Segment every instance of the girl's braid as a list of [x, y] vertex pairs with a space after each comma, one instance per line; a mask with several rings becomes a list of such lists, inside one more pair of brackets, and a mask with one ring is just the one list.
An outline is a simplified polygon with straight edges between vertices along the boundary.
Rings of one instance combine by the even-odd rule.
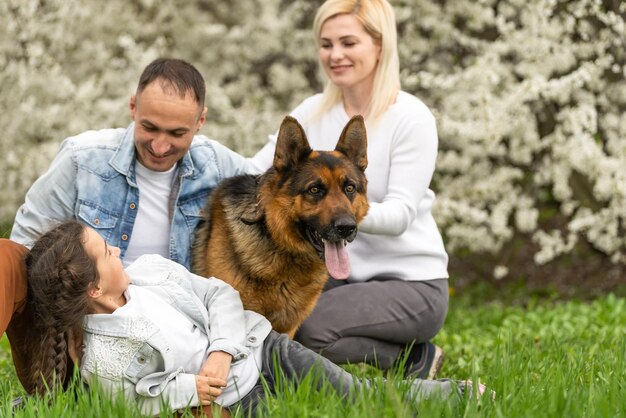
[[37, 392], [42, 393], [47, 390], [53, 390], [65, 381], [67, 370], [67, 349], [70, 335], [80, 335], [82, 320], [88, 309], [88, 290], [97, 284], [98, 278], [95, 263], [90, 259], [83, 246], [85, 234], [84, 227], [76, 221], [68, 221], [58, 226], [42, 236], [35, 244], [26, 259], [28, 275], [28, 302], [32, 306], [37, 326], [42, 336], [41, 344], [32, 366], [33, 381]]

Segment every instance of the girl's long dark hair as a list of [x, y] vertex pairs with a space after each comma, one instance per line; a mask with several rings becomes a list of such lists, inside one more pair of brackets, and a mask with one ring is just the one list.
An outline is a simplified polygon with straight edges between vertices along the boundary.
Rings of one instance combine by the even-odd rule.
[[54, 390], [66, 381], [68, 367], [68, 343], [72, 336], [82, 336], [81, 322], [88, 311], [88, 290], [97, 284], [98, 276], [95, 262], [90, 259], [84, 247], [85, 235], [84, 225], [72, 220], [59, 225], [39, 238], [32, 248], [26, 259], [28, 278], [28, 301], [35, 316], [35, 322], [42, 339], [31, 368], [35, 391], [42, 394], [48, 390]]

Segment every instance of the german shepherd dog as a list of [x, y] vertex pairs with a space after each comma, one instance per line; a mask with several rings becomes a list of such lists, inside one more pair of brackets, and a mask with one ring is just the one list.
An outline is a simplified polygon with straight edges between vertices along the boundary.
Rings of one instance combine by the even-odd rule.
[[311, 149], [302, 127], [294, 118], [287, 116], [280, 126], [272, 168], [260, 176], [244, 175], [226, 179], [215, 189], [210, 197], [197, 230], [193, 250], [192, 270], [200, 276], [221, 278], [239, 291], [244, 307], [262, 314], [269, 320], [276, 331], [293, 336], [301, 323], [311, 312], [321, 293], [329, 275], [337, 279], [346, 279], [350, 271], [348, 255], [345, 246], [355, 238], [358, 224], [368, 212], [366, 192], [367, 141], [363, 117], [355, 116], [345, 126], [334, 151], [315, 151]]

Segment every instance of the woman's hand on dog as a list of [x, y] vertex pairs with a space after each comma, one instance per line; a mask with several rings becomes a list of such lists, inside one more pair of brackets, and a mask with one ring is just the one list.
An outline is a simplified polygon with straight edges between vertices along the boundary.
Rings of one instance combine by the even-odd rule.
[[222, 392], [222, 388], [226, 387], [226, 382], [232, 361], [232, 355], [221, 351], [215, 351], [210, 354], [201, 369], [199, 375], [196, 376], [196, 383], [199, 400], [202, 405], [207, 405], [214, 401]]

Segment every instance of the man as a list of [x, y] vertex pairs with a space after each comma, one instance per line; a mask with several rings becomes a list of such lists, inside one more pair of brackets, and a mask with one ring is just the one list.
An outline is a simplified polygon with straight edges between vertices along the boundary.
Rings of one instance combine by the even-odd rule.
[[178, 59], [157, 59], [146, 67], [140, 78], [136, 93], [130, 97], [130, 113], [133, 123], [127, 128], [88, 131], [66, 139], [48, 171], [35, 182], [26, 195], [25, 203], [18, 209], [10, 239], [29, 247], [43, 233], [59, 222], [73, 217], [95, 229], [108, 242], [120, 248], [126, 266], [142, 254], [156, 253], [191, 268], [190, 248], [199, 217], [210, 192], [222, 179], [251, 170], [246, 159], [216, 142], [196, 134], [205, 122], [207, 109], [204, 105], [205, 85], [202, 76], [192, 65]]
[[[128, 128], [108, 129], [85, 132], [65, 140], [47, 172], [36, 181], [26, 194], [25, 203], [18, 209], [10, 239], [29, 248], [39, 236], [60, 222], [74, 218], [96, 230], [107, 242], [121, 249], [121, 257], [127, 266], [142, 254], [159, 254], [190, 268], [191, 260], [190, 252], [194, 231], [200, 219], [200, 212], [213, 188], [224, 178], [251, 171], [246, 159], [216, 142], [196, 134], [205, 122], [207, 109], [204, 105], [205, 85], [203, 77], [193, 66], [181, 60], [160, 58], [150, 63], [141, 74], [136, 93], [130, 97], [130, 114], [133, 121]], [[2, 320], [6, 322], [13, 316], [7, 331], [12, 345], [17, 373], [26, 389], [30, 389], [31, 383], [24, 380], [33, 339], [30, 312], [13, 315], [13, 304]], [[25, 293], [25, 275], [21, 266], [21, 274], [11, 275], [0, 273], [0, 288], [18, 289], [11, 300], [20, 300]], [[22, 253], [14, 258], [19, 266], [23, 265]]]

